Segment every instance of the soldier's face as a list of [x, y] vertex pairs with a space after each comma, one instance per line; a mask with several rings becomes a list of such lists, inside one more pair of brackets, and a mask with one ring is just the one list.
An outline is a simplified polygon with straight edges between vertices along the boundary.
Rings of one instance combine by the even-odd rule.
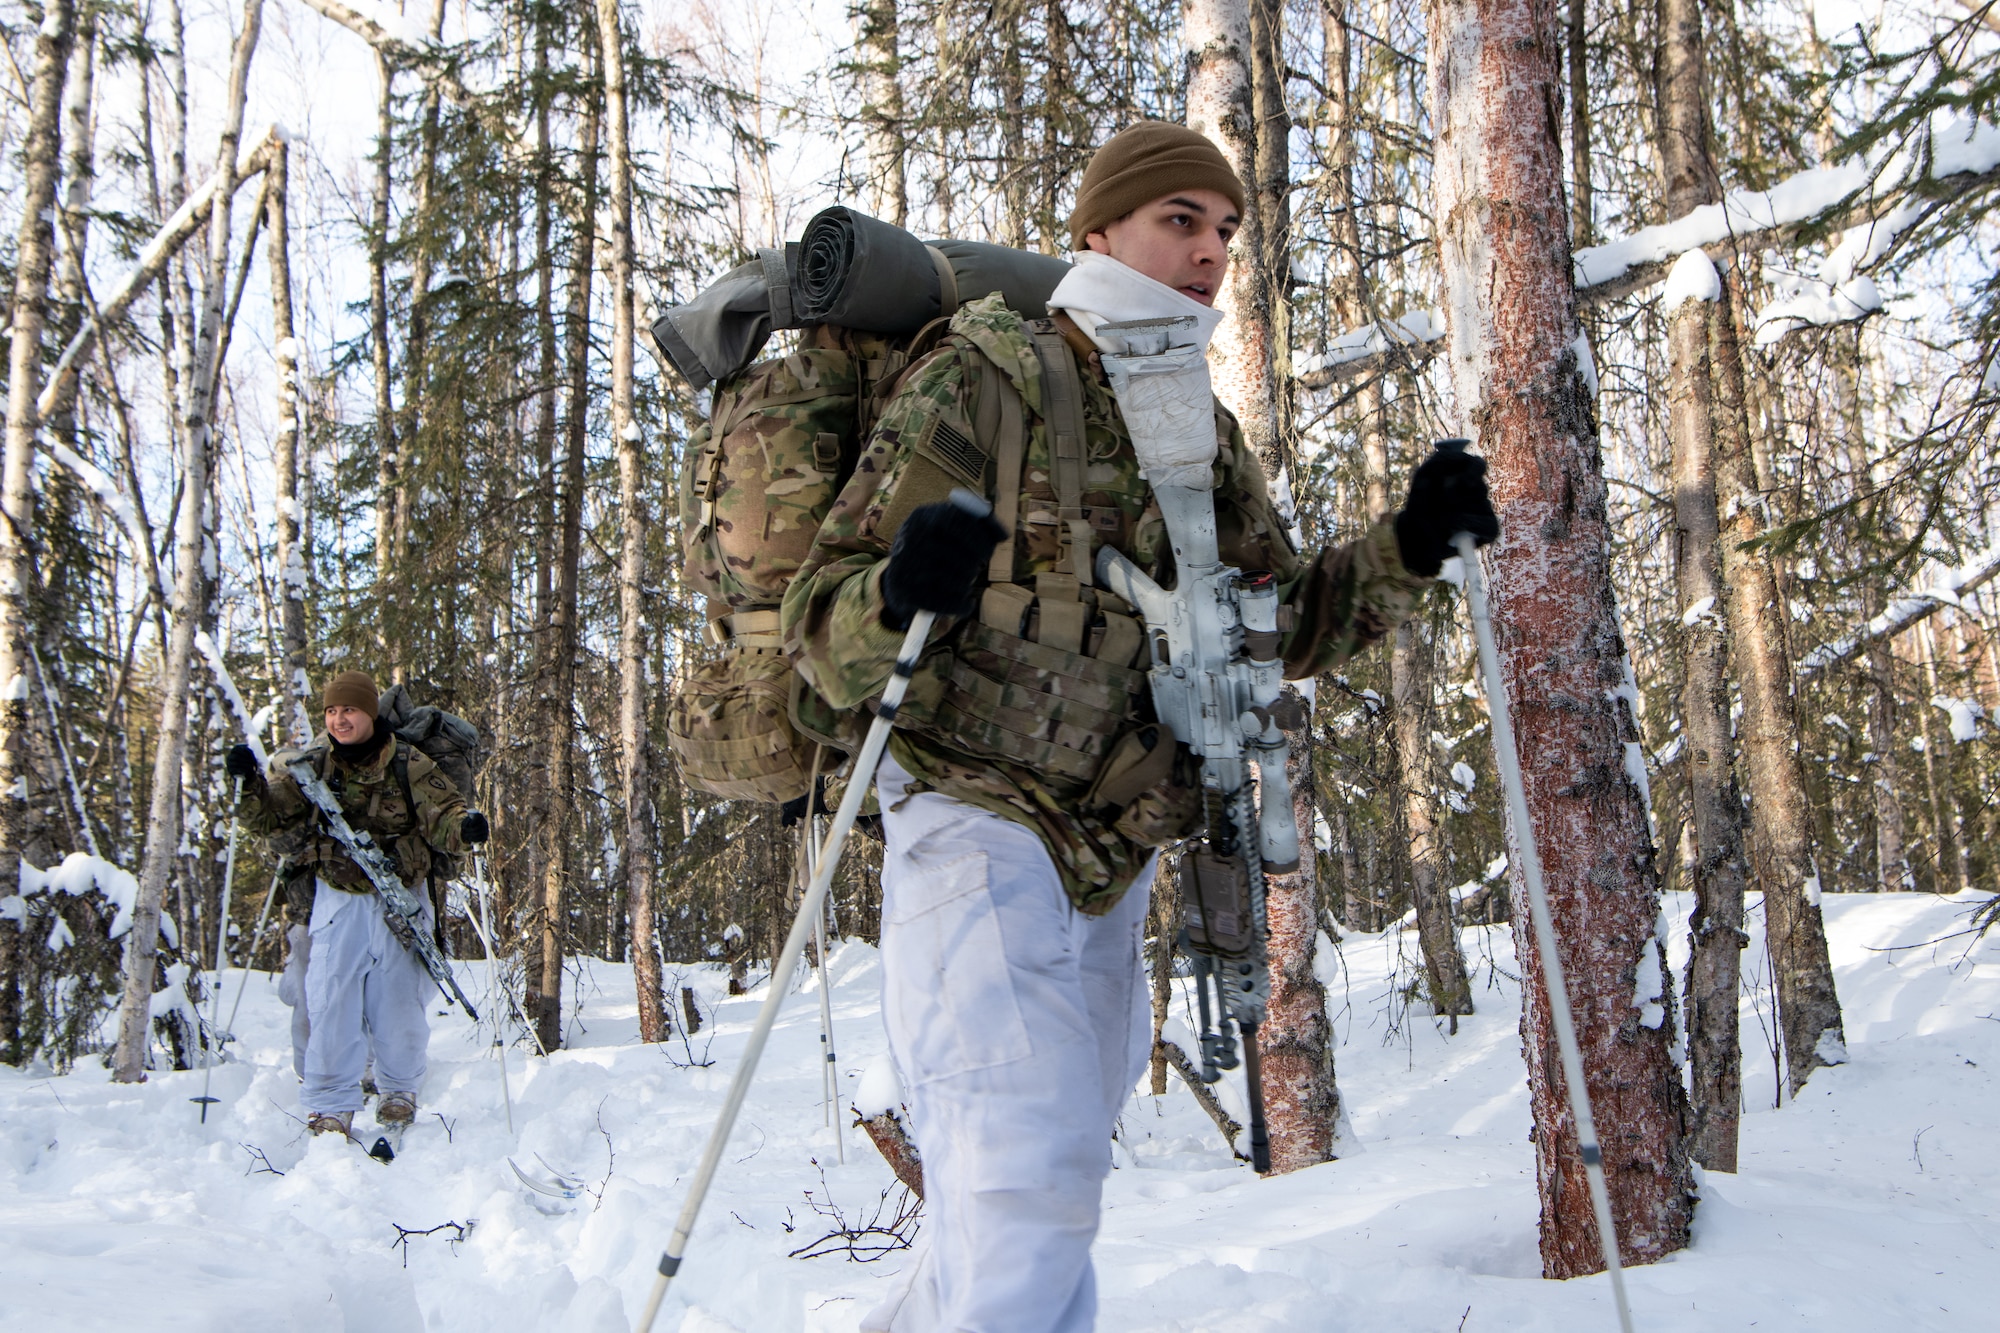
[[362, 710], [348, 705], [336, 705], [325, 710], [325, 723], [327, 731], [334, 740], [344, 745], [352, 745], [367, 741], [372, 736], [374, 719]]
[[1213, 190], [1191, 189], [1161, 197], [1085, 238], [1090, 249], [1107, 255], [1205, 305], [1213, 305], [1229, 261], [1228, 243], [1241, 223], [1231, 199]]

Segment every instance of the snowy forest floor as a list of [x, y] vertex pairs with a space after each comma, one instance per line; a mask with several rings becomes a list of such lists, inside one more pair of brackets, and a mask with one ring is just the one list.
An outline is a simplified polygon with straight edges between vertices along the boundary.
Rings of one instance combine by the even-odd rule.
[[[627, 968], [586, 961], [572, 990], [574, 1047], [545, 1060], [510, 1052], [516, 1134], [507, 1132], [497, 1063], [462, 1015], [434, 1016], [427, 1104], [397, 1163], [382, 1167], [348, 1144], [303, 1134], [283, 1008], [270, 977], [252, 973], [232, 1062], [217, 1069], [209, 1124], [198, 1124], [199, 1070], [120, 1087], [94, 1064], [63, 1075], [0, 1073], [0, 1328], [84, 1330], [623, 1333], [637, 1311], [762, 994], [726, 999], [719, 969], [680, 968], [712, 1021], [689, 1045], [640, 1046]], [[1348, 1112], [1341, 1161], [1261, 1183], [1238, 1162], [1177, 1080], [1162, 1099], [1140, 1091], [1126, 1109], [1097, 1252], [1104, 1331], [1429, 1333], [1615, 1329], [1605, 1279], [1542, 1282], [1511, 935], [1500, 927], [1465, 930], [1480, 1011], [1452, 1038], [1399, 998], [1413, 974], [1415, 934], [1350, 935], [1323, 968], [1339, 1039], [1339, 1081]], [[1692, 1248], [1629, 1277], [1639, 1330], [1809, 1329], [1824, 1333], [1991, 1328], [2000, 1245], [2000, 1165], [1991, 1118], [2000, 1100], [2000, 939], [1963, 935], [1972, 898], [1830, 896], [1825, 902], [1853, 1063], [1817, 1073], [1799, 1100], [1774, 1109], [1767, 991], [1743, 1004], [1746, 1096], [1741, 1174], [1706, 1176]], [[788, 1258], [835, 1227], [892, 1218], [900, 1190], [866, 1139], [850, 1129], [843, 1167], [819, 1103], [817, 1002], [810, 982], [787, 1006], [659, 1327], [684, 1333], [850, 1331], [910, 1256]], [[833, 1013], [847, 1094], [882, 1053], [874, 950], [852, 942], [835, 951]], [[587, 1183], [567, 1206], [523, 1190], [507, 1158], [535, 1172], [537, 1154]], [[1687, 900], [1669, 900], [1671, 938], [1684, 956]], [[483, 966], [464, 964], [475, 1000], [486, 984]], [[1746, 973], [1761, 978], [1760, 939], [1745, 954]]]

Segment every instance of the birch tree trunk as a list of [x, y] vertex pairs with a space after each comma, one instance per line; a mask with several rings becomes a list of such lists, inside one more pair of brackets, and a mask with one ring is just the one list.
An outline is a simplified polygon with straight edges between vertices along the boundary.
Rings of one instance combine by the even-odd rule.
[[400, 469], [397, 426], [394, 413], [387, 275], [393, 159], [393, 66], [379, 49], [374, 55], [380, 87], [369, 233], [369, 306], [377, 462], [375, 573], [377, 588], [375, 615], [381, 668], [393, 682], [403, 680], [402, 652], [388, 621], [388, 599], [401, 564]]
[[856, 9], [857, 41], [865, 71], [862, 82], [864, 101], [860, 110], [869, 175], [869, 203], [871, 211], [900, 227], [909, 221], [903, 124], [904, 110], [900, 76], [899, 24], [896, 0], [867, 0]]
[[273, 304], [273, 333], [278, 402], [272, 466], [275, 484], [276, 557], [280, 590], [280, 632], [283, 679], [278, 689], [292, 704], [285, 722], [293, 744], [307, 744], [315, 730], [308, 669], [305, 596], [308, 582], [308, 567], [302, 535], [303, 502], [299, 485], [301, 425], [305, 408], [304, 387], [298, 372], [298, 345], [293, 326], [288, 217], [288, 147], [280, 140], [270, 161], [265, 192], [268, 272]]
[[[193, 380], [189, 383], [183, 494], [176, 530], [176, 580], [172, 623], [162, 666], [161, 707], [147, 833], [140, 869], [138, 893], [126, 949], [124, 984], [113, 1070], [114, 1080], [129, 1083], [145, 1079], [161, 905], [181, 837], [181, 768], [186, 738], [190, 659], [205, 586], [204, 520], [212, 449], [211, 420], [227, 280], [230, 235], [233, 183], [225, 176], [210, 218], [207, 285]], [[259, 35], [262, 0], [245, 0], [243, 25], [234, 48], [217, 159], [219, 173], [234, 173], [249, 68]]]
[[[17, 246], [9, 341], [9, 377], [0, 540], [0, 898], [16, 895], [32, 794], [29, 615], [28, 592], [32, 582], [34, 515], [33, 464], [39, 419], [37, 406], [53, 249], [52, 222], [61, 148], [62, 94], [73, 36], [73, 12], [69, 0], [48, 0], [35, 42], [35, 57], [23, 149], [22, 220]], [[17, 979], [23, 942], [16, 922], [0, 922], [0, 1057], [13, 1064], [21, 1062]]]
[[[1226, 312], [1208, 355], [1218, 396], [1237, 416], [1248, 442], [1281, 496], [1289, 498], [1286, 421], [1279, 385], [1288, 374], [1285, 314], [1289, 283], [1289, 116], [1285, 106], [1282, 8], [1273, 0], [1187, 0], [1183, 8], [1190, 63], [1188, 124], [1218, 146], [1246, 187], [1246, 206], [1217, 305]], [[1324, 991], [1313, 971], [1319, 918], [1316, 863], [1310, 852], [1316, 805], [1308, 722], [1287, 732], [1292, 748], [1288, 769], [1303, 849], [1297, 872], [1267, 877], [1267, 913], [1271, 990], [1266, 1020], [1258, 1032], [1274, 1174], [1332, 1159], [1339, 1101]], [[1290, 690], [1306, 719], [1311, 715], [1309, 691]]]
[[[1715, 368], [1710, 345], [1722, 313], [1719, 279], [1707, 256], [1696, 250], [1678, 261], [1692, 294], [1670, 312], [1669, 366], [1677, 589], [1683, 613], [1681, 713], [1695, 846], [1691, 951], [1686, 989], [1690, 1066], [1690, 1152], [1707, 1170], [1735, 1171], [1741, 1098], [1741, 1051], [1738, 1013], [1746, 872], [1741, 794], [1735, 777], [1735, 741], [1731, 731], [1728, 661], [1715, 474]], [[1662, 0], [1656, 90], [1660, 164], [1668, 216], [1679, 217], [1721, 198], [1720, 179], [1714, 167], [1700, 0]]]
[[622, 859], [641, 1041], [658, 1043], [669, 1036], [653, 913], [655, 838], [646, 701], [645, 556], [649, 524], [645, 498], [646, 456], [633, 408], [634, 319], [631, 168], [623, 39], [617, 0], [596, 0], [604, 76], [610, 204], [611, 352], [611, 426], [617, 445], [620, 485], [620, 739], [625, 827]]
[[559, 561], [551, 621], [553, 694], [545, 721], [549, 787], [549, 815], [544, 827], [543, 910], [538, 1023], [543, 1050], [554, 1051], [562, 1042], [561, 1002], [563, 960], [566, 949], [567, 893], [571, 877], [577, 802], [575, 727], [581, 526], [589, 402], [589, 307], [593, 262], [597, 156], [600, 127], [599, 102], [589, 97], [580, 134], [581, 179], [564, 332], [568, 382], [563, 466], [559, 497]]
[[[1660, 905], [1631, 697], [1631, 675], [1611, 583], [1607, 504], [1584, 343], [1577, 319], [1561, 162], [1560, 25], [1551, 0], [1431, 0], [1428, 72], [1435, 100], [1434, 194], [1451, 377], [1465, 426], [1488, 458], [1502, 533], [1487, 558], [1502, 671], [1519, 738], [1525, 787], [1605, 1154], [1604, 1166], [1626, 1258], [1646, 1263], [1687, 1244], [1694, 1201], [1663, 946], [1654, 932]], [[1575, 1131], [1566, 1105], [1517, 853], [1513, 866], [1515, 938], [1524, 978], [1522, 1032], [1534, 1118], [1544, 1274], [1557, 1279], [1597, 1271], [1602, 1263]]]
[[[1717, 310], [1714, 301], [1690, 297], [1673, 310], [1669, 346], [1677, 589], [1683, 609], [1681, 709], [1689, 807], [1695, 842], [1693, 870], [1695, 905], [1690, 921], [1691, 953], [1686, 989], [1690, 1068], [1690, 1152], [1705, 1169], [1735, 1171], [1741, 1096], [1741, 1055], [1739, 1025], [1740, 952], [1749, 939], [1742, 929], [1746, 880], [1741, 797], [1735, 776], [1727, 667], [1728, 644], [1719, 607], [1723, 598], [1714, 469], [1714, 402], [1710, 340]], [[1682, 262], [1714, 272], [1705, 256], [1693, 251]]]

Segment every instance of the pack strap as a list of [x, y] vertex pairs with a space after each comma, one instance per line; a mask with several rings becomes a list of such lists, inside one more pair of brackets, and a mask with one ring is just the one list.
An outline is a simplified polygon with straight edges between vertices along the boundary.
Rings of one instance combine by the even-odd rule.
[[947, 256], [937, 248], [928, 245], [924, 246], [933, 263], [939, 280], [940, 317], [948, 318], [956, 312], [961, 304], [956, 275]]
[[1093, 586], [1094, 534], [1082, 503], [1085, 479], [1087, 438], [1082, 411], [1082, 386], [1069, 345], [1050, 321], [1037, 321], [1031, 326], [1033, 344], [1041, 366], [1045, 421], [1050, 428], [1053, 479], [1058, 501], [1058, 517], [1063, 527], [1063, 543], [1071, 570], [1081, 588]]
[[797, 326], [786, 255], [782, 249], [760, 248], [756, 253], [762, 269], [769, 302], [773, 329], [790, 329]]
[[717, 646], [733, 644], [748, 649], [783, 648], [780, 611], [774, 610], [747, 610], [721, 616], [707, 622], [707, 638]]

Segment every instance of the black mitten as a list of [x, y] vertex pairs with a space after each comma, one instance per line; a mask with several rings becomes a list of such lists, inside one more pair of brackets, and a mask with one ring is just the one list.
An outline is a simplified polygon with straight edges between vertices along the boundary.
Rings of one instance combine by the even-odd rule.
[[956, 502], [922, 505], [911, 512], [896, 533], [880, 584], [884, 605], [882, 621], [889, 629], [906, 630], [918, 610], [951, 616], [969, 615], [975, 608], [979, 582], [996, 544], [1009, 536], [992, 514], [976, 512]]
[[489, 820], [482, 812], [474, 810], [466, 813], [461, 823], [460, 838], [462, 843], [468, 846], [474, 846], [486, 843], [490, 836]]
[[1402, 561], [1407, 571], [1422, 577], [1436, 577], [1445, 559], [1455, 553], [1451, 540], [1459, 532], [1469, 533], [1479, 547], [1491, 543], [1500, 533], [1484, 477], [1488, 466], [1484, 458], [1463, 452], [1463, 441], [1445, 441], [1414, 472], [1405, 505], [1393, 520]]
[[241, 780], [247, 787], [262, 776], [262, 768], [252, 747], [247, 744], [238, 744], [229, 750], [225, 759], [225, 771], [231, 776]]

